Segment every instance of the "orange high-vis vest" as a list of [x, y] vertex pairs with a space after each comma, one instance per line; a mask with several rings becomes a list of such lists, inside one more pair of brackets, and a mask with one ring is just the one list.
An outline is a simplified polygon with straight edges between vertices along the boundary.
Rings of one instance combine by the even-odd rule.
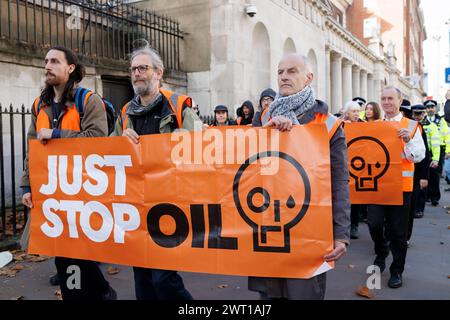
[[[173, 92], [164, 89], [160, 89], [160, 92], [168, 101], [172, 111], [176, 117], [178, 128], [182, 128], [183, 120], [182, 116], [183, 110], [183, 105], [186, 103], [188, 107], [192, 107], [192, 101], [190, 97], [183, 95], [179, 95]], [[126, 112], [128, 108], [129, 102], [122, 108], [122, 128], [124, 131], [127, 127], [128, 121], [128, 116]]]
[[309, 123], [316, 124], [325, 124], [327, 129], [328, 135], [330, 141], [342, 123], [342, 121], [336, 117], [330, 114], [328, 114], [316, 113], [315, 119]]
[[[316, 124], [325, 124], [327, 128], [329, 139], [330, 140], [334, 135], [341, 124], [342, 122], [341, 120], [331, 114], [316, 113], [315, 118], [314, 120], [309, 123]], [[265, 109], [262, 115], [262, 124], [263, 126], [269, 122], [270, 121], [270, 117], [268, 112], [268, 109]]]
[[[80, 122], [80, 116], [75, 103], [72, 106], [68, 107], [64, 114], [62, 119], [60, 128], [64, 130], [81, 131]], [[37, 98], [34, 103], [34, 107], [35, 113], [37, 117], [36, 124], [36, 132], [44, 128], [50, 129], [52, 128], [49, 117], [44, 111], [48, 106], [46, 105], [40, 105], [40, 98]], [[88, 92], [85, 97], [84, 104], [85, 106], [92, 92]]]
[[262, 126], [266, 125], [270, 120], [269, 108], [266, 108], [261, 114], [261, 122]]
[[[402, 187], [403, 192], [412, 192], [414, 183], [414, 174], [415, 168], [414, 163], [409, 161], [406, 156], [404, 152], [405, 144], [402, 139], [402, 148], [403, 146], [402, 154]], [[416, 132], [418, 125], [418, 123], [405, 117], [404, 116], [400, 122], [400, 127], [403, 129], [408, 129], [411, 133], [411, 139], [413, 138]]]

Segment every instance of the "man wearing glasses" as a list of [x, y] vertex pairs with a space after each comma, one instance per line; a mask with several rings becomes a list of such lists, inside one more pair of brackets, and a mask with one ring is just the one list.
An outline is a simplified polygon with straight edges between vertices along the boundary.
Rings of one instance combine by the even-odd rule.
[[[152, 134], [169, 133], [180, 128], [193, 131], [197, 121], [197, 127], [202, 128], [201, 121], [192, 108], [192, 99], [161, 88], [161, 80], [165, 69], [161, 58], [158, 53], [150, 48], [146, 47], [133, 52], [131, 62], [131, 79], [136, 96], [123, 107], [121, 115], [118, 119], [112, 136], [127, 136], [134, 144], [139, 144], [139, 136]], [[150, 269], [134, 267], [135, 291], [137, 300], [193, 300], [191, 294], [185, 289], [183, 281], [176, 271]]]
[[260, 127], [264, 124], [268, 122], [269, 116], [268, 110], [270, 105], [274, 100], [276, 96], [276, 92], [272, 89], [268, 88], [261, 93], [259, 104], [259, 109], [255, 114], [253, 120], [252, 126], [255, 127]]

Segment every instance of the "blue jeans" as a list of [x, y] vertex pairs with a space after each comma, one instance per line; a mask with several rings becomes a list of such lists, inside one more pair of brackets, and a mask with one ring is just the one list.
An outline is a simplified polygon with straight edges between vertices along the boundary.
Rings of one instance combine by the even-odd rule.
[[176, 271], [150, 269], [134, 267], [135, 291], [137, 301], [138, 300], [193, 300], [193, 298], [189, 292], [185, 289], [183, 281]]
[[448, 160], [445, 160], [444, 165], [444, 174], [446, 178], [450, 180], [450, 159], [446, 159]]

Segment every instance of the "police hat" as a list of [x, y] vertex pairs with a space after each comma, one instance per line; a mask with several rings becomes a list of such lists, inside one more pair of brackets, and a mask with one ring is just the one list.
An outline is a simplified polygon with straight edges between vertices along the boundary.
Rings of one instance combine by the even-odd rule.
[[435, 107], [438, 105], [437, 101], [433, 100], [428, 100], [424, 102], [424, 106], [428, 108]]
[[409, 118], [411, 118], [412, 113], [411, 108], [411, 104], [409, 100], [404, 99], [401, 104], [400, 109], [401, 111], [405, 112], [405, 116]]
[[216, 106], [214, 111], [215, 113], [220, 111], [224, 111], [228, 113], [228, 108], [224, 105], [219, 105], [217, 106]]
[[424, 112], [426, 111], [426, 107], [424, 105], [418, 104], [420, 105], [415, 105], [411, 107], [412, 112]]
[[411, 102], [409, 100], [405, 99], [403, 99], [401, 106], [404, 107], [411, 107]]
[[361, 106], [365, 105], [368, 102], [363, 98], [359, 97], [355, 97], [352, 101], [356, 102]]

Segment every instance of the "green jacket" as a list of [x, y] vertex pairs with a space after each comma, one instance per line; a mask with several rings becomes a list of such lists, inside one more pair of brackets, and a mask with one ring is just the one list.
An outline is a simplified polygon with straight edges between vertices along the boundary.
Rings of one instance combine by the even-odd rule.
[[432, 155], [432, 160], [435, 161], [439, 162], [440, 158], [440, 147], [442, 142], [441, 135], [438, 128], [436, 124], [428, 120], [428, 118], [425, 118], [422, 122], [423, 127], [425, 131], [427, 137], [428, 145]]

